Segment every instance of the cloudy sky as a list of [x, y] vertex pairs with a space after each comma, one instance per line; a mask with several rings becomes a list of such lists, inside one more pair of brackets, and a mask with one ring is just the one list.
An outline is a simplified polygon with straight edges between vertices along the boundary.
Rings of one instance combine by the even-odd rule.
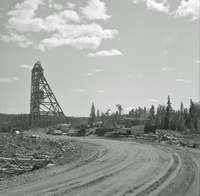
[[0, 113], [29, 113], [30, 103], [31, 69], [36, 62], [40, 61], [44, 70], [44, 74], [66, 116], [89, 116], [91, 106], [93, 101], [96, 108], [103, 112], [110, 108], [112, 113], [117, 110], [116, 104], [121, 104], [125, 112], [135, 107], [145, 107], [150, 108], [153, 103], [155, 107], [159, 104], [164, 105], [169, 94], [174, 109], [178, 109], [182, 100], [185, 107], [189, 107], [190, 98], [194, 101], [199, 101], [199, 68], [200, 64], [199, 51], [199, 0], [89, 0], [0, 0], [0, 7], [0, 106]]

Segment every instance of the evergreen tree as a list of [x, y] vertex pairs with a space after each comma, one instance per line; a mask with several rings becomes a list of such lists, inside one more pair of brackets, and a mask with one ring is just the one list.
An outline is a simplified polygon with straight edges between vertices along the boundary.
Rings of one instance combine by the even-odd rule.
[[94, 103], [92, 103], [90, 116], [88, 121], [90, 122], [88, 122], [91, 126], [94, 122], [95, 123], [96, 120], [95, 109]]
[[145, 119], [147, 116], [147, 111], [146, 107], [144, 107], [144, 110], [143, 113]]
[[97, 118], [99, 121], [100, 117], [100, 113], [98, 108], [97, 110]]
[[189, 128], [190, 124], [189, 113], [188, 115], [188, 110], [186, 107], [184, 110], [184, 117], [185, 127], [186, 129]]
[[163, 128], [168, 129], [172, 128], [171, 127], [171, 123], [170, 125], [171, 121], [171, 113], [172, 109], [169, 95], [168, 94], [168, 98], [166, 110], [165, 123], [165, 127]]
[[174, 110], [171, 110], [170, 117], [171, 117], [170, 122], [170, 129], [175, 130], [177, 129], [178, 121], [178, 112]]
[[196, 111], [194, 101], [193, 103], [192, 99], [190, 99], [190, 106], [189, 110], [190, 118], [190, 128], [193, 132], [196, 128], [197, 131], [197, 112]]
[[185, 130], [185, 122], [184, 113], [184, 109], [183, 102], [181, 102], [180, 109], [180, 111], [178, 111], [178, 117], [177, 115], [178, 120], [177, 129], [180, 130]]
[[185, 114], [184, 113], [184, 109], [183, 102], [181, 100], [180, 111], [181, 115]]
[[155, 125], [155, 109], [153, 105], [152, 105], [149, 111], [148, 118], [150, 119], [150, 123], [151, 125]]

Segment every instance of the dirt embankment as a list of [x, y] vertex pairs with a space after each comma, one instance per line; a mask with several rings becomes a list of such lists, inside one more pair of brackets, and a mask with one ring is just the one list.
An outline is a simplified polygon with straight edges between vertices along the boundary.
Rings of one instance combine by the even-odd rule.
[[[97, 148], [93, 145], [86, 143], [77, 141], [69, 138], [65, 140], [61, 137], [52, 137], [45, 134], [42, 130], [37, 132], [27, 132], [24, 134], [23, 139], [19, 139], [18, 136], [14, 136], [10, 134], [1, 134], [1, 141], [2, 147], [0, 150], [0, 190], [4, 190], [8, 188], [13, 187], [32, 182], [45, 178], [52, 176], [64, 170], [69, 170], [79, 166], [79, 165], [87, 163], [89, 158], [92, 159], [91, 156], [97, 152]], [[39, 138], [31, 138], [30, 136], [36, 133]], [[19, 160], [23, 160], [25, 163], [21, 164]]]
[[[4, 189], [0, 190], [0, 195], [74, 195], [87, 196], [100, 195], [104, 196], [119, 195], [135, 195], [139, 196], [152, 195], [152, 196], [157, 195], [163, 196], [167, 195], [182, 196], [199, 196], [199, 173], [200, 151], [197, 149], [193, 149], [178, 147], [171, 147], [167, 145], [147, 144], [142, 144], [131, 141], [123, 141], [100, 139], [91, 137], [87, 138], [74, 138], [76, 141], [89, 149], [84, 157], [75, 164], [56, 167], [52, 168], [45, 173], [46, 174], [34, 182], [12, 188]], [[63, 136], [44, 136], [56, 139], [70, 139], [69, 137]]]

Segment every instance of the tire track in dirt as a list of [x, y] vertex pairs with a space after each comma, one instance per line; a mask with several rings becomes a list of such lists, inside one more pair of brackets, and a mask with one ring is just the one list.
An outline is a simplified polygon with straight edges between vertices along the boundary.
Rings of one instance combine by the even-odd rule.
[[[195, 196], [191, 190], [197, 180], [197, 176], [194, 172], [197, 168], [193, 160], [182, 151], [174, 150], [166, 146], [148, 145], [131, 142], [125, 141], [127, 142], [112, 140], [98, 139], [76, 138], [77, 141], [92, 144], [95, 150], [91, 150], [92, 154], [78, 163], [79, 164], [69, 169], [62, 170], [49, 178], [36, 182], [22, 186], [7, 190], [4, 192], [0, 192], [1, 195], [14, 195], [18, 196], [25, 195], [41, 195], [45, 196], [49, 195], [92, 196], [110, 196], [135, 195], [133, 196], [158, 195], [163, 196], [170, 195], [175, 190], [184, 189], [179, 193], [188, 196], [187, 193], [192, 193], [191, 196]], [[189, 180], [185, 182], [186, 177], [189, 176]], [[166, 192], [169, 188], [172, 192]], [[185, 173], [183, 172], [189, 170]]]
[[166, 195], [175, 196], [190, 195], [199, 196], [199, 175], [197, 171], [198, 171], [198, 167], [189, 155], [186, 154], [179, 150], [176, 150], [179, 154], [183, 163], [179, 173], [177, 175], [158, 195], [159, 196], [168, 196]]
[[[116, 179], [121, 177], [122, 176], [126, 176], [125, 182], [130, 181], [133, 176], [134, 173], [138, 175], [140, 175], [139, 174], [141, 170], [145, 170], [145, 171], [144, 174], [147, 178], [148, 175], [149, 179], [158, 169], [156, 165], [151, 171], [149, 171], [149, 175], [145, 172], [149, 170], [148, 169], [146, 171], [145, 168], [150, 164], [152, 160], [156, 162], [157, 162], [158, 158], [156, 155], [154, 160], [151, 156], [148, 155], [148, 151], [146, 148], [142, 148], [144, 149], [137, 152], [138, 159], [130, 159], [130, 157], [128, 153], [127, 159], [129, 158], [125, 163], [120, 163], [123, 165], [116, 164], [116, 172], [111, 175], [110, 175], [101, 176], [99, 180], [98, 175], [96, 179], [96, 180], [88, 182], [81, 186], [81, 185], [78, 186], [70, 190], [60, 193], [64, 195], [68, 192], [68, 195], [76, 195], [79, 189], [81, 190], [84, 188], [88, 189], [87, 190], [87, 194], [86, 195], [91, 192], [91, 195], [97, 195], [101, 194], [101, 190], [98, 191], [99, 187], [105, 186], [104, 187], [104, 189], [109, 189], [113, 187], [114, 190], [109, 191], [109, 193], [107, 194], [104, 192], [102, 195], [109, 195], [118, 193], [119, 194], [125, 188], [124, 185], [123, 185], [118, 184], [117, 188], [116, 185]], [[164, 163], [165, 159], [162, 157], [160, 166], [160, 170], [164, 169], [164, 165], [166, 167]], [[92, 192], [92, 190], [96, 184], [97, 181], [99, 186], [95, 188], [95, 192]], [[144, 176], [140, 179], [144, 181]], [[85, 195], [82, 193], [77, 195], [80, 195]], [[137, 144], [135, 147], [139, 146]], [[144, 153], [145, 151], [146, 149], [146, 153]], [[128, 152], [131, 153], [131, 151]]]
[[153, 183], [147, 188], [138, 193], [139, 192], [134, 192], [135, 189], [129, 191], [132, 193], [127, 195], [142, 196], [148, 195], [167, 196], [198, 196], [200, 195], [199, 188], [199, 172], [198, 174], [199, 169], [197, 165], [193, 159], [188, 154], [183, 152], [183, 151], [175, 149], [173, 150], [169, 148], [163, 148], [164, 151], [168, 150], [173, 156], [174, 162], [173, 160], [173, 164], [164, 176], [163, 176], [155, 182]]
[[[141, 190], [143, 191], [137, 190], [134, 194], [134, 195], [139, 196], [145, 196], [150, 194], [153, 195], [157, 195], [159, 191], [162, 187], [160, 186], [167, 182], [167, 180], [171, 180], [170, 176], [177, 174], [179, 171], [182, 165], [181, 159], [180, 158], [178, 154], [174, 152], [170, 152], [173, 158], [170, 160], [172, 160], [172, 164], [170, 165], [169, 169], [159, 174], [153, 179], [149, 182], [147, 183], [149, 186], [147, 188], [143, 189], [145, 187], [140, 188], [144, 190]], [[165, 175], [164, 173], [165, 172]]]
[[[78, 191], [78, 189], [81, 189], [96, 185], [97, 184], [102, 181], [114, 175], [115, 175], [121, 171], [127, 169], [126, 163], [125, 165], [124, 162], [128, 157], [124, 153], [123, 148], [117, 147], [115, 149], [115, 153], [111, 150], [110, 149], [106, 151], [107, 153], [102, 156], [101, 152], [99, 156], [92, 164], [91, 162], [91, 167], [95, 166], [95, 169], [91, 169], [86, 173], [82, 175], [78, 175], [76, 179], [76, 177], [71, 178], [70, 181], [73, 181], [79, 179], [79, 180], [83, 180], [78, 186], [70, 188], [65, 182], [60, 184], [59, 189], [59, 194], [64, 194], [68, 193], [68, 194], [72, 195], [72, 191], [74, 190]], [[87, 180], [81, 179], [87, 177], [85, 176], [89, 176], [91, 177]], [[139, 156], [136, 152], [135, 157]], [[63, 188], [65, 191], [61, 192]], [[105, 160], [110, 160], [106, 162], [105, 161]], [[118, 151], [117, 156], [116, 155], [116, 151], [117, 153]], [[105, 152], [105, 150], [102, 151]], [[140, 157], [136, 158], [139, 159], [139, 158]], [[103, 164], [103, 165], [100, 164], [104, 163]]]

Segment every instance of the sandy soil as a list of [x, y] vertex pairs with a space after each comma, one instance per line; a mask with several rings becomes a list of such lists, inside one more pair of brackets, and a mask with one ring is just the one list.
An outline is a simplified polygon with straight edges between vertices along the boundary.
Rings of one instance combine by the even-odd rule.
[[[131, 141], [122, 141], [103, 139], [92, 137], [73, 138], [87, 146], [88, 150], [86, 154], [74, 163], [52, 168], [44, 171], [36, 171], [34, 176], [40, 176], [34, 180], [24, 180], [24, 177], [15, 178], [23, 183], [5, 183], [8, 185], [0, 191], [1, 196], [7, 195], [24, 196], [40, 195], [44, 196], [49, 195], [56, 195], [97, 196], [128, 195], [143, 196], [148, 195], [157, 196], [200, 196], [199, 183], [200, 175], [199, 171], [200, 157], [200, 150], [188, 148], [167, 146], [168, 145], [142, 144]], [[41, 134], [43, 137], [70, 139], [66, 136], [52, 136]]]

